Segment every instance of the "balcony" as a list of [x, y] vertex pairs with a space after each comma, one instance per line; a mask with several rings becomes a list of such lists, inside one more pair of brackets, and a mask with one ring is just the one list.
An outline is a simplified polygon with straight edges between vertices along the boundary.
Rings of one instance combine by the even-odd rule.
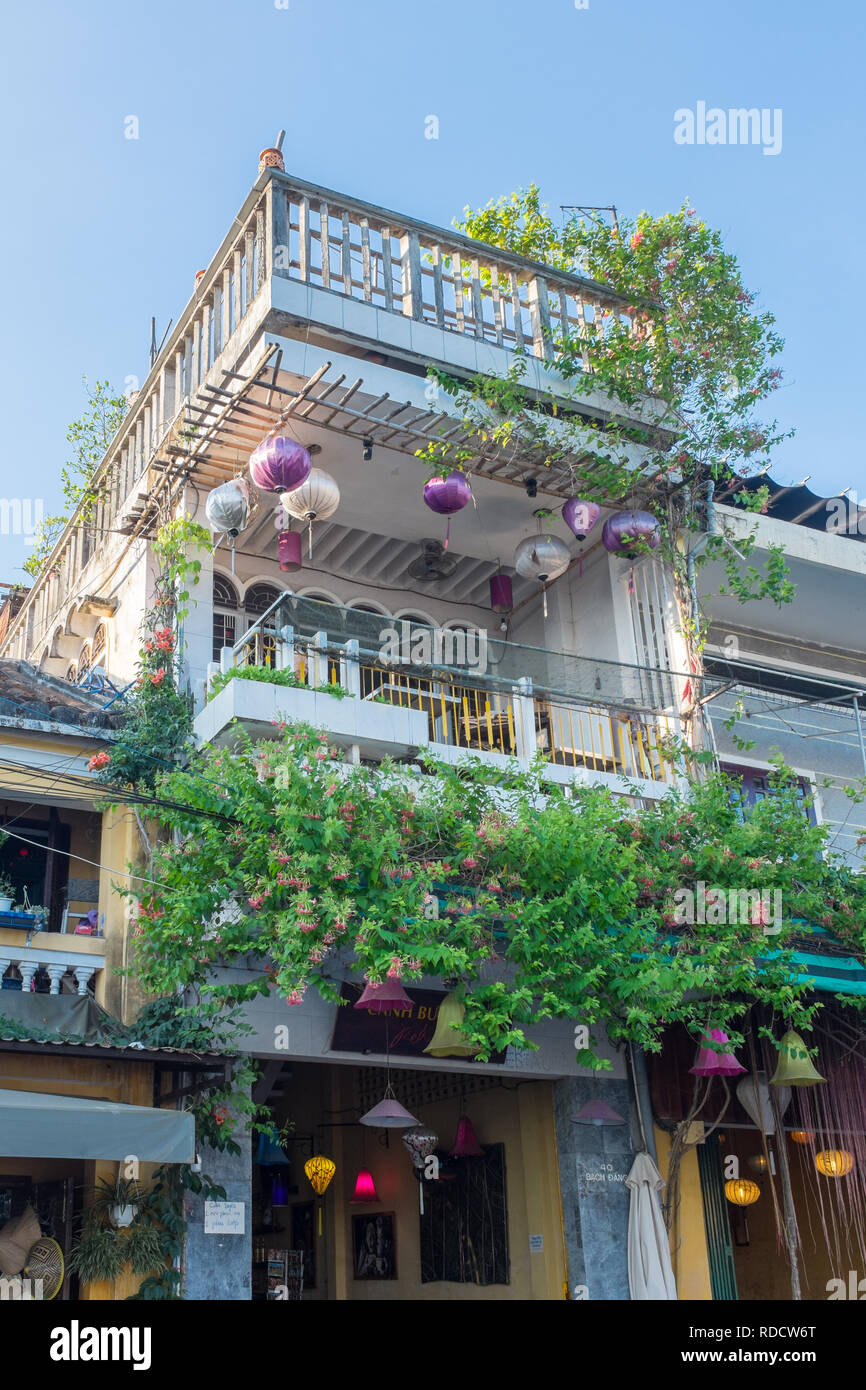
[[[681, 735], [685, 677], [672, 672], [536, 648], [489, 637], [485, 631], [444, 630], [407, 622], [393, 626], [383, 616], [284, 593], [233, 647], [223, 649], [220, 663], [210, 668], [211, 698], [196, 720], [196, 735], [203, 743], [229, 743], [238, 724], [254, 737], [272, 737], [278, 722], [304, 721], [326, 730], [337, 745], [352, 751], [355, 759], [412, 758], [422, 746], [451, 762], [470, 752], [500, 767], [515, 759], [525, 766], [540, 752], [552, 780], [604, 782], [616, 791], [658, 797], [681, 775], [670, 752], [670, 740]], [[717, 683], [706, 677], [707, 694]]]
[[[2, 991], [16, 990], [28, 993], [35, 978], [37, 991], [42, 981], [41, 992], [50, 994], [69, 993], [85, 994], [93, 977], [105, 967], [104, 943], [95, 939], [75, 938], [72, 942], [59, 933], [40, 933], [36, 945], [15, 944], [10, 938], [17, 934], [4, 929], [0, 934], [0, 978]], [[2, 994], [0, 994], [0, 1016], [3, 1012]]]

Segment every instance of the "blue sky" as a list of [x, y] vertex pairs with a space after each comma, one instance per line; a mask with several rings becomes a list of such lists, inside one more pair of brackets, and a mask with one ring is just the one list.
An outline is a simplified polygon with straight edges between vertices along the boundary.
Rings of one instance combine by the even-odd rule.
[[[623, 214], [672, 210], [687, 196], [703, 218], [719, 228], [787, 342], [777, 414], [797, 435], [778, 449], [772, 472], [782, 482], [810, 476], [815, 490], [831, 492], [848, 485], [866, 494], [862, 442], [854, 424], [864, 366], [861, 274], [864, 218], [863, 11], [851, 0], [824, 7], [801, 0], [734, 0], [685, 6], [672, 0], [591, 0], [583, 10], [572, 0], [414, 0], [287, 0], [156, 0], [142, 7], [101, 0], [27, 5], [6, 4], [0, 97], [0, 177], [5, 194], [2, 365], [7, 390], [0, 459], [0, 495], [43, 497], [48, 511], [57, 504], [66, 426], [83, 408], [81, 378], [145, 376], [151, 314], [160, 333], [187, 301], [196, 270], [207, 264], [256, 176], [258, 152], [285, 126], [286, 168], [299, 176], [446, 226], [461, 210], [535, 179], [550, 204], [616, 204]], [[782, 152], [766, 157], [759, 146], [677, 145], [673, 139], [675, 110], [707, 106], [782, 109]], [[21, 538], [1, 536], [0, 580], [17, 579], [26, 548]], [[138, 116], [139, 140], [124, 139], [125, 117]], [[438, 116], [439, 140], [425, 139], [425, 117]]]

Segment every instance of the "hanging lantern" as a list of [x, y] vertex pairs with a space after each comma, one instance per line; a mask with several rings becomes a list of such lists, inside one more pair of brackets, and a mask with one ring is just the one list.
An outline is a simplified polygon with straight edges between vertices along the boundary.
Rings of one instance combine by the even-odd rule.
[[627, 1123], [626, 1119], [600, 1099], [594, 1099], [583, 1106], [571, 1119], [573, 1123], [584, 1124], [590, 1124], [597, 1127], [623, 1125]]
[[764, 1154], [758, 1154], [750, 1157], [747, 1160], [749, 1166], [752, 1171], [762, 1175], [766, 1174], [772, 1171], [770, 1162]]
[[490, 590], [490, 607], [494, 613], [509, 613], [513, 607], [513, 595], [511, 578], [502, 572], [492, 575], [489, 582]]
[[[775, 1133], [775, 1118], [770, 1097], [769, 1086], [766, 1075], [762, 1070], [753, 1075], [747, 1074], [741, 1078], [736, 1089], [737, 1099], [756, 1125], [768, 1136]], [[791, 1091], [786, 1087], [779, 1087], [776, 1095], [780, 1115], [784, 1113], [790, 1103]]]
[[484, 1151], [478, 1141], [471, 1121], [467, 1115], [463, 1114], [458, 1119], [456, 1139], [454, 1147], [451, 1152], [452, 1157], [459, 1158], [466, 1157], [483, 1156]]
[[377, 1105], [360, 1117], [360, 1123], [369, 1127], [390, 1129], [407, 1128], [416, 1125], [420, 1122], [398, 1102], [389, 1083], [386, 1087], [384, 1098]]
[[265, 439], [253, 452], [249, 461], [250, 476], [257, 487], [266, 492], [279, 492], [290, 491], [298, 487], [309, 477], [312, 467], [311, 455], [303, 446], [288, 437], [276, 436]]
[[273, 1126], [268, 1126], [260, 1132], [258, 1146], [255, 1161], [259, 1166], [289, 1166], [289, 1161], [279, 1143], [277, 1132]]
[[372, 1174], [369, 1170], [363, 1168], [358, 1171], [353, 1195], [350, 1199], [351, 1204], [378, 1203], [379, 1199]]
[[239, 478], [225, 483], [215, 488], [208, 494], [205, 504], [205, 514], [212, 531], [235, 537], [246, 527], [249, 515], [249, 486], [245, 479]]
[[[716, 1051], [703, 1045], [698, 1048], [695, 1064], [689, 1070], [691, 1074], [699, 1076], [732, 1076], [746, 1073], [746, 1068], [742, 1066], [732, 1053]], [[721, 1044], [729, 1042], [727, 1036], [721, 1029], [710, 1029], [703, 1039], [704, 1044], [708, 1039]]]
[[465, 1017], [465, 1005], [456, 990], [444, 996], [439, 1007], [434, 1035], [424, 1049], [424, 1053], [437, 1057], [457, 1056], [462, 1057], [472, 1057], [478, 1052], [478, 1046], [470, 1043], [459, 1029]]
[[374, 1013], [384, 1013], [412, 1008], [412, 1001], [405, 992], [399, 979], [393, 978], [377, 983], [367, 983], [354, 1008], [367, 1010]]
[[306, 479], [298, 486], [283, 493], [280, 500], [283, 508], [290, 516], [308, 523], [309, 545], [309, 555], [312, 556], [312, 525], [314, 521], [328, 519], [337, 509], [340, 502], [340, 491], [335, 479], [322, 469], [313, 468]]
[[302, 569], [302, 550], [300, 532], [280, 531], [278, 539], [278, 550], [280, 567], [282, 571], [293, 572]]
[[317, 1195], [322, 1196], [330, 1183], [336, 1171], [336, 1165], [333, 1160], [322, 1155], [315, 1155], [306, 1161], [304, 1169], [306, 1175]]
[[448, 548], [450, 540], [450, 517], [463, 509], [473, 497], [469, 481], [462, 471], [454, 469], [445, 477], [438, 476], [430, 479], [424, 486], [424, 501], [430, 509], [440, 515], [448, 516], [444, 545], [444, 549]]
[[603, 545], [609, 552], [633, 558], [638, 552], [640, 544], [651, 549], [657, 549], [660, 543], [661, 535], [660, 523], [650, 513], [643, 511], [622, 511], [615, 514], [605, 522], [602, 534]]
[[601, 508], [598, 504], [582, 500], [578, 498], [570, 498], [564, 505], [561, 512], [563, 520], [579, 541], [583, 541], [597, 523], [601, 513]]
[[[557, 536], [544, 533], [540, 531], [535, 536], [526, 538], [519, 543], [515, 551], [514, 560], [514, 568], [525, 578], [538, 580], [543, 586], [559, 577], [568, 567], [571, 557], [566, 543]], [[544, 617], [548, 615], [546, 590], [544, 596]]]
[[809, 1052], [801, 1036], [793, 1030], [788, 1030], [781, 1039], [777, 1068], [769, 1084], [775, 1086], [794, 1086], [809, 1087], [826, 1083], [826, 1079], [820, 1076], [812, 1062]]
[[819, 1172], [828, 1177], [839, 1178], [848, 1174], [854, 1167], [854, 1157], [848, 1150], [824, 1150], [815, 1155], [815, 1164]]
[[758, 1184], [748, 1179], [741, 1178], [727, 1181], [724, 1189], [727, 1200], [736, 1206], [743, 1207], [751, 1205], [758, 1201], [761, 1194]]
[[814, 1142], [816, 1136], [814, 1132], [803, 1130], [793, 1130], [790, 1134], [791, 1141], [801, 1145], [808, 1145]]
[[439, 1141], [439, 1136], [429, 1127], [420, 1122], [401, 1135], [401, 1140], [411, 1157], [415, 1168], [424, 1169], [425, 1161], [435, 1150]]

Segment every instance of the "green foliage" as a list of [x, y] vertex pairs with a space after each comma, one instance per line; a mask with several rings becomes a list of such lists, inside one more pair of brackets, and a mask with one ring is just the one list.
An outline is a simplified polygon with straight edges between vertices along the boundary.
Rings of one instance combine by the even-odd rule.
[[45, 518], [37, 532], [33, 552], [24, 563], [24, 568], [33, 578], [38, 575], [73, 512], [80, 507], [79, 516], [82, 525], [91, 519], [95, 503], [107, 492], [112, 479], [103, 479], [99, 485], [94, 485], [93, 477], [128, 410], [128, 400], [112, 392], [109, 381], [97, 380], [92, 388], [84, 376], [83, 383], [88, 406], [80, 417], [69, 425], [65, 439], [73, 446], [72, 457], [60, 469], [65, 512]]
[[210, 690], [208, 698], [211, 699], [235, 679], [260, 682], [278, 686], [312, 691], [331, 695], [338, 699], [351, 698], [351, 692], [337, 683], [331, 682], [317, 686], [310, 686], [289, 668], [276, 669], [268, 666], [249, 665], [232, 667], [229, 671], [217, 673], [210, 681]]
[[[466, 989], [466, 1031], [485, 1057], [507, 1045], [526, 1046], [526, 1029], [548, 1018], [565, 1017], [606, 1027], [610, 1036], [656, 1050], [665, 1027], [679, 1021], [696, 1032], [714, 1025], [737, 1037], [737, 1020], [754, 1001], [770, 1005], [795, 1026], [806, 1026], [814, 1010], [808, 978], [791, 959], [804, 922], [820, 922], [860, 960], [866, 944], [866, 883], [829, 854], [825, 829], [808, 824], [786, 769], [773, 773], [774, 795], [739, 816], [731, 780], [718, 773], [646, 810], [633, 809], [598, 787], [574, 787], [570, 798], [540, 779], [540, 769], [501, 777], [469, 757], [457, 766], [429, 763], [427, 777], [386, 765], [380, 771], [346, 766], [322, 733], [294, 724], [279, 739], [197, 754], [192, 771], [169, 774], [161, 786], [165, 795], [190, 807], [157, 811], [172, 839], [159, 846], [152, 870], [158, 885], [140, 898], [136, 939], [138, 971], [145, 988], [166, 992], [193, 987], [203, 1021], [274, 986], [292, 1005], [312, 986], [336, 1003], [335, 963], [375, 981], [394, 974], [407, 982], [428, 975], [460, 980]], [[718, 887], [782, 892], [783, 920], [770, 938], [761, 923], [688, 924], [677, 922], [674, 893], [702, 882]], [[215, 985], [211, 969], [242, 960], [257, 953], [262, 969], [239, 985]], [[228, 897], [243, 907], [241, 912], [212, 921]], [[219, 809], [235, 824], [230, 830], [207, 814]], [[435, 898], [439, 916], [426, 911]]]

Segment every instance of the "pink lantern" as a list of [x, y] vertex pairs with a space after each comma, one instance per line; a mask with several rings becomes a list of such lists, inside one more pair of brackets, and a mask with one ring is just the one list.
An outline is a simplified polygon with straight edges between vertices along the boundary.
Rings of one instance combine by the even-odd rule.
[[513, 594], [511, 578], [503, 573], [497, 573], [490, 578], [490, 605], [493, 612], [500, 613], [506, 613], [511, 611], [513, 607]]
[[371, 1203], [378, 1203], [379, 1199], [372, 1174], [369, 1170], [363, 1168], [358, 1171], [353, 1195], [349, 1201], [354, 1204]]
[[[701, 1044], [698, 1050], [695, 1062], [689, 1073], [700, 1076], [731, 1076], [743, 1074], [746, 1070], [730, 1052], [718, 1052]], [[711, 1040], [720, 1044], [726, 1044], [728, 1040], [727, 1036], [721, 1029], [711, 1029], [704, 1037], [703, 1041]]]
[[302, 555], [301, 536], [299, 532], [281, 531], [278, 539], [280, 568], [284, 571], [296, 571], [302, 569]]
[[277, 436], [264, 439], [250, 456], [249, 467], [252, 480], [257, 487], [266, 492], [291, 492], [305, 482], [312, 470], [311, 456], [304, 447], [288, 437]]
[[597, 524], [601, 511], [599, 504], [571, 497], [564, 505], [561, 513], [564, 521], [580, 541], [584, 540], [589, 531]]
[[395, 978], [378, 983], [367, 983], [360, 997], [353, 1007], [357, 1009], [364, 1009], [374, 1013], [383, 1013], [412, 1008], [412, 1001], [405, 992], [399, 979]]
[[459, 1116], [455, 1145], [452, 1151], [452, 1157], [483, 1156], [484, 1152], [477, 1139], [471, 1121], [466, 1114]]

